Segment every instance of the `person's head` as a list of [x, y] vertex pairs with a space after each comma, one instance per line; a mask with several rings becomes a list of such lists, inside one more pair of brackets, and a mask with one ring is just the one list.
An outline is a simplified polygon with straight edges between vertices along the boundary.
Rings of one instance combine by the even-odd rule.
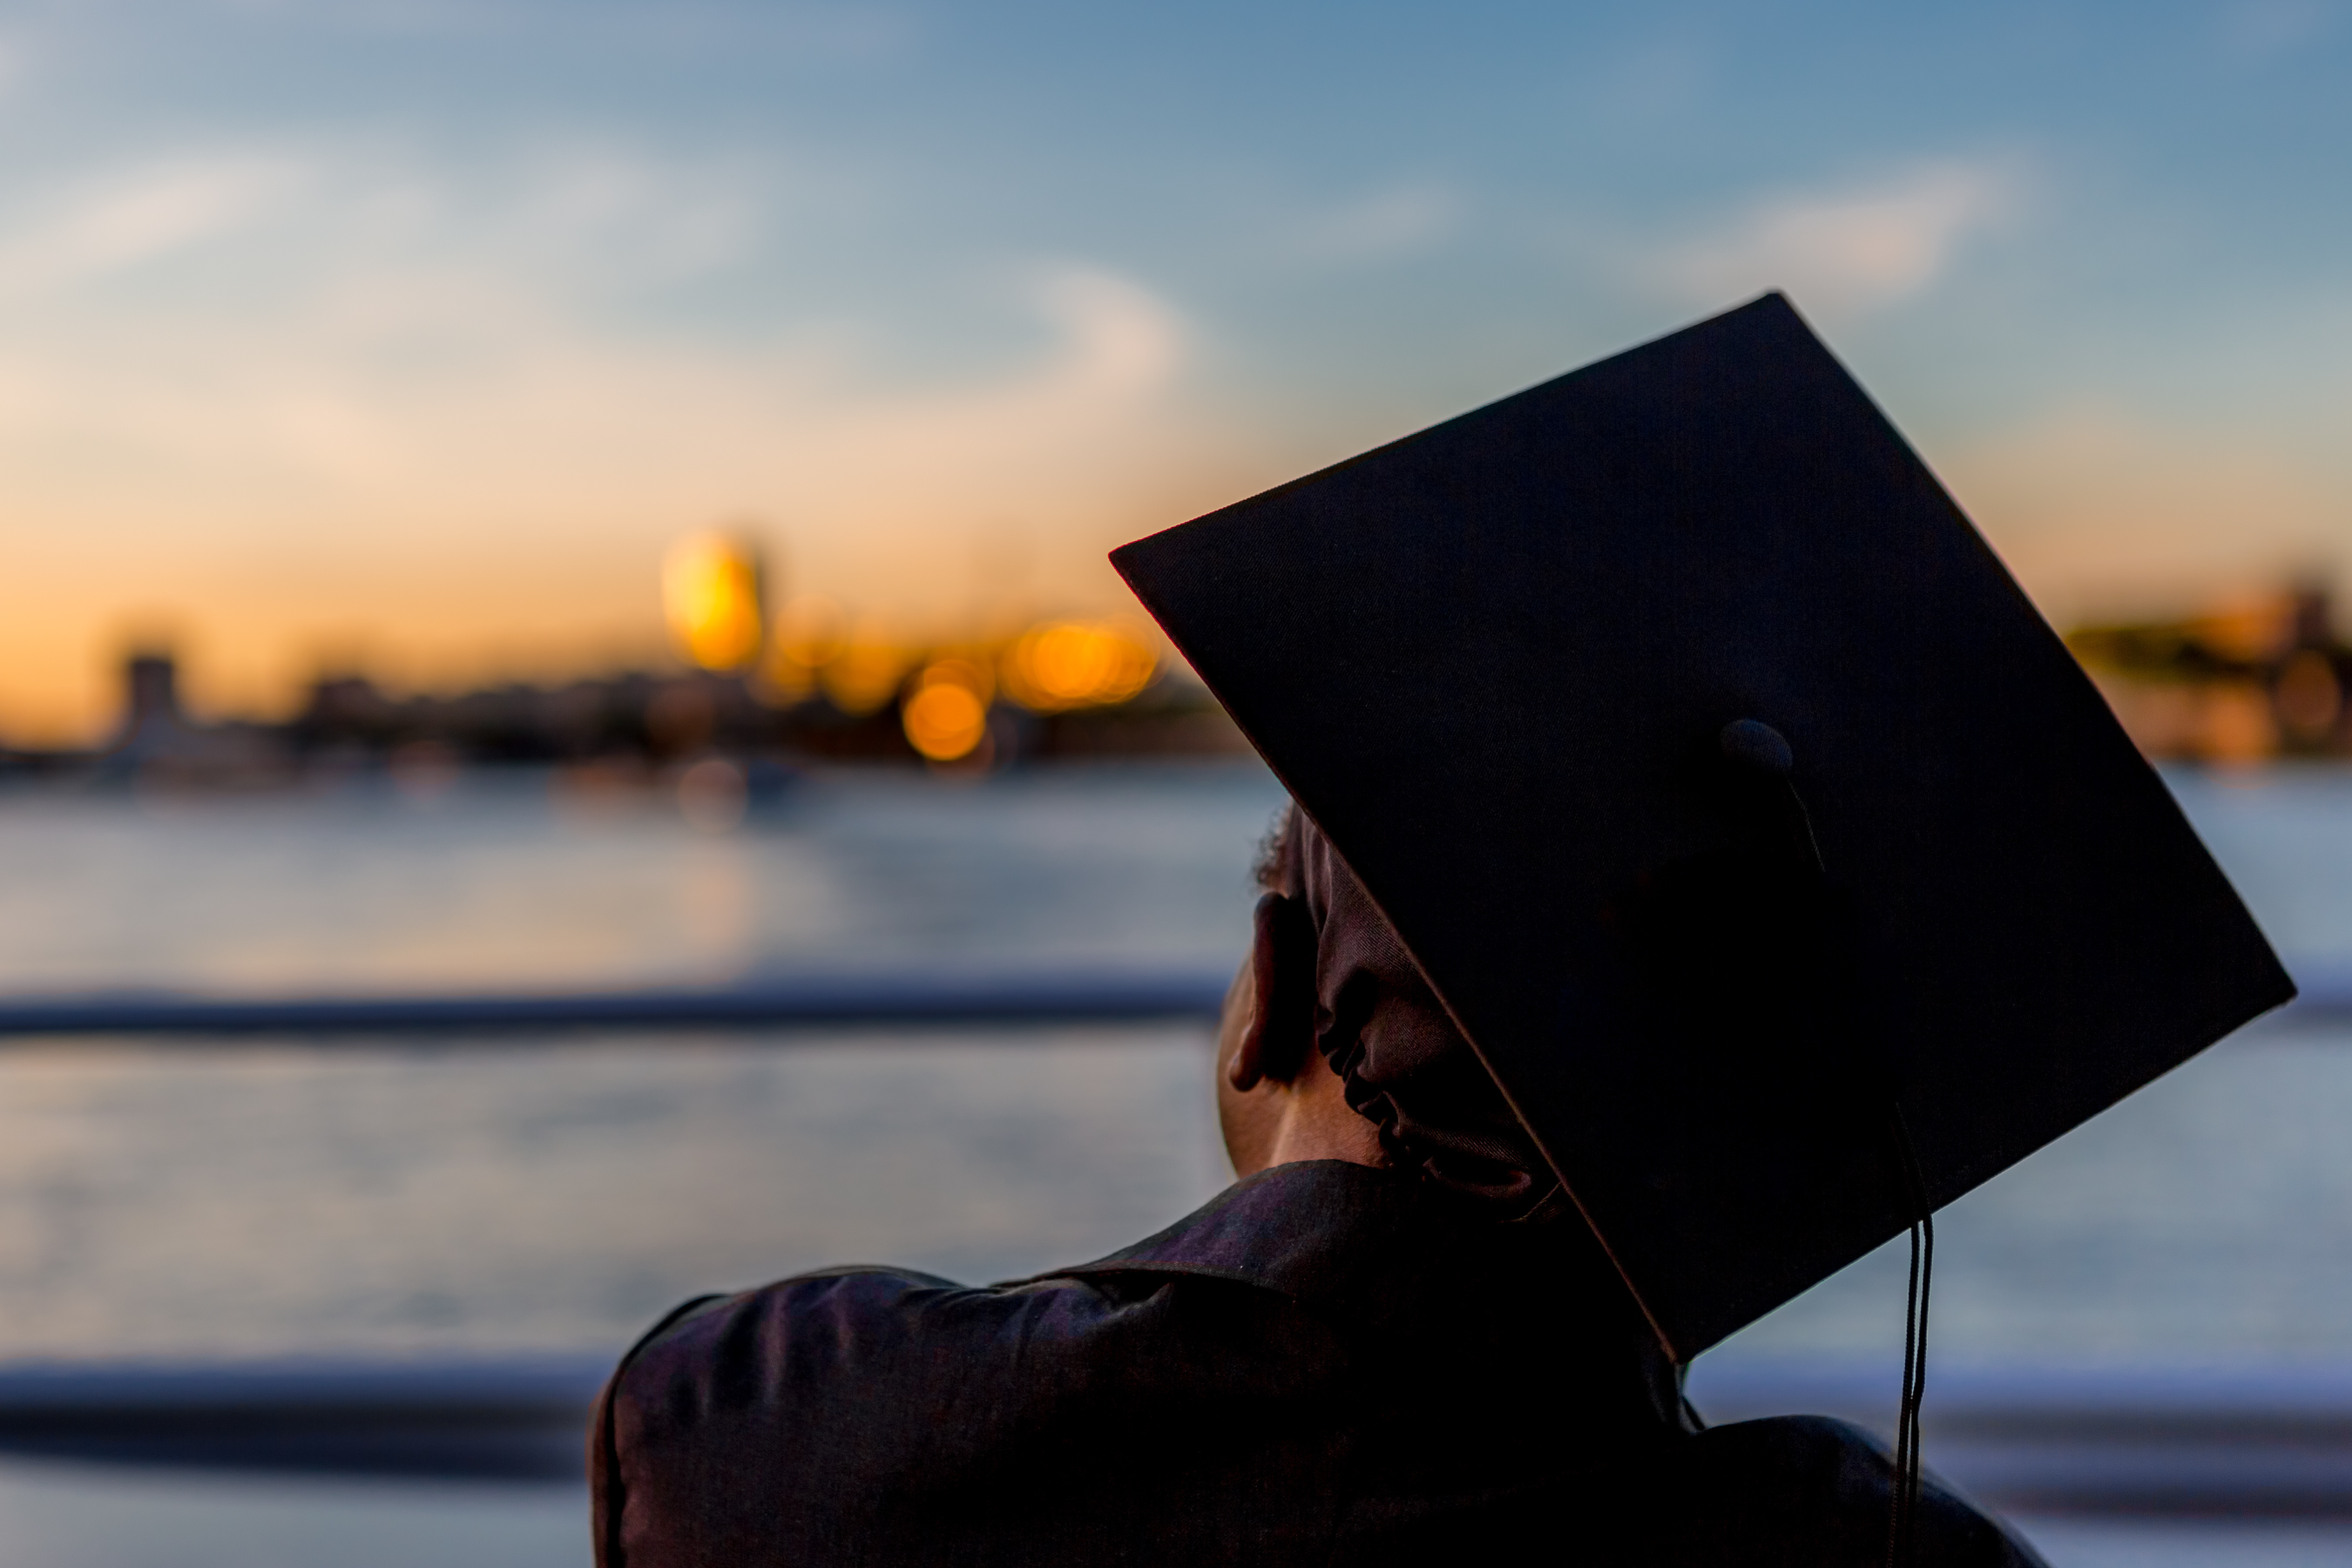
[[1220, 1112], [1228, 1149], [1241, 1175], [1292, 1159], [1339, 1158], [1399, 1165], [1499, 1215], [1525, 1214], [1558, 1184], [1526, 1132], [1384, 916], [1315, 825], [1294, 805], [1284, 814], [1261, 856], [1252, 952], [1228, 998], [1219, 1052]]

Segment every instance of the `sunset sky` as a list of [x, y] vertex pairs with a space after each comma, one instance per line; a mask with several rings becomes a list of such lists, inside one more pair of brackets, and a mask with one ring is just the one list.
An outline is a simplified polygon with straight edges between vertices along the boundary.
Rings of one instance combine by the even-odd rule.
[[732, 520], [769, 540], [787, 584], [922, 631], [1003, 605], [1092, 613], [1122, 604], [1107, 548], [1779, 286], [1790, 291], [2058, 618], [2137, 608], [2352, 563], [2352, 5], [2308, 0], [2213, 4], [1266, 5], [618, 4], [604, 0], [80, 0], [0, 6], [0, 739], [92, 734], [112, 706], [110, 660], [127, 637], [174, 637], [207, 710], [272, 710], [321, 667], [364, 667], [409, 684], [596, 668], [659, 654], [659, 557], [680, 533]]

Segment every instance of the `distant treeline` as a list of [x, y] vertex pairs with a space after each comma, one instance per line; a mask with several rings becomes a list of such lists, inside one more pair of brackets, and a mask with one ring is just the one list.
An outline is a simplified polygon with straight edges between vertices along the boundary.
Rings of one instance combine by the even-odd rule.
[[2328, 595], [2317, 589], [2247, 596], [2186, 618], [2088, 626], [2069, 633], [2067, 643], [2105, 692], [2118, 718], [2144, 752], [2152, 756], [2222, 763], [2252, 763], [2277, 756], [2339, 756], [2352, 753], [2352, 717], [2345, 699], [2352, 684], [2352, 650], [2334, 628]]
[[631, 672], [553, 685], [504, 684], [456, 694], [394, 695], [361, 675], [317, 679], [294, 716], [281, 722], [200, 722], [179, 703], [176, 668], [169, 656], [147, 651], [124, 662], [122, 716], [106, 743], [84, 750], [0, 750], [0, 775], [130, 780], [193, 785], [264, 785], [354, 771], [533, 764], [593, 769], [604, 778], [647, 777], [715, 755], [744, 762], [895, 763], [982, 771], [1034, 761], [1091, 757], [1222, 754], [1248, 749], [1220, 707], [1198, 685], [1158, 671], [1118, 700], [1028, 706], [1002, 690], [981, 692], [964, 679], [951, 721], [969, 723], [941, 742], [936, 718], [926, 727], [925, 694], [943, 685], [939, 661], [911, 661], [903, 679], [854, 708], [820, 684], [795, 695], [748, 676], [705, 672]]

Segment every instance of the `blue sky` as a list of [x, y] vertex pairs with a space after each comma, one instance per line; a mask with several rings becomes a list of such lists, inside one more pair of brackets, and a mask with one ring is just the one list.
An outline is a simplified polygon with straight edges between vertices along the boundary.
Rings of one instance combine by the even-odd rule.
[[413, 681], [593, 666], [650, 646], [660, 548], [693, 526], [742, 517], [774, 540], [791, 581], [919, 631], [1008, 596], [1040, 609], [1115, 605], [1105, 548], [1777, 286], [1788, 288], [2062, 619], [2336, 567], [2352, 524], [2352, 5], [2309, 0], [2200, 5], [1126, 7], [89, 0], [0, 8], [0, 735], [86, 727], [104, 707], [102, 655], [131, 626], [179, 627], [208, 701], [267, 706], [322, 659], [359, 658]]

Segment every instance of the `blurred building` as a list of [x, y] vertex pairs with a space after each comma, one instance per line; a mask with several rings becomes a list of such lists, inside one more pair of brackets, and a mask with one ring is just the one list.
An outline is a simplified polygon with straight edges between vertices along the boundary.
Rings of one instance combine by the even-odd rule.
[[661, 595], [680, 668], [626, 671], [551, 686], [508, 682], [455, 693], [394, 694], [356, 669], [322, 674], [285, 722], [199, 722], [182, 704], [178, 664], [169, 649], [138, 648], [121, 665], [121, 711], [110, 740], [95, 752], [0, 756], [9, 773], [62, 773], [96, 780], [189, 787], [259, 786], [375, 772], [423, 790], [467, 766], [554, 766], [586, 793], [731, 776], [745, 791], [810, 762], [914, 764], [973, 773], [1045, 759], [1244, 753], [1246, 742], [1198, 682], [1166, 668], [1148, 629], [1118, 623], [1057, 618], [940, 642], [916, 643], [811, 595], [771, 612], [772, 574], [757, 544], [740, 535], [709, 531], [682, 540], [663, 561]]
[[279, 731], [289, 755], [302, 772], [388, 766], [429, 755], [459, 764], [547, 764], [591, 770], [606, 782], [690, 766], [698, 758], [718, 755], [791, 765], [810, 762], [923, 764], [972, 772], [1052, 759], [1242, 753], [1247, 746], [1218, 705], [1195, 681], [1171, 675], [1139, 635], [1116, 626], [1059, 620], [1026, 627], [1007, 637], [916, 647], [849, 634], [815, 641], [774, 639], [753, 669], [624, 673], [551, 687], [509, 684], [445, 695], [390, 696], [363, 677], [346, 673], [315, 681], [298, 714]]
[[2329, 595], [2323, 590], [2309, 588], [2238, 597], [2182, 619], [2089, 626], [2076, 629], [2066, 639], [2137, 743], [2150, 756], [2248, 764], [2277, 756], [2336, 756], [2352, 752], [2352, 723], [2347, 723], [2346, 691], [2352, 676], [2352, 652], [2334, 627]]
[[649, 784], [732, 779], [737, 795], [812, 761], [916, 764], [970, 773], [1055, 758], [1244, 753], [1249, 748], [1221, 708], [1195, 680], [1166, 668], [1150, 628], [1114, 622], [1055, 618], [943, 640], [911, 641], [882, 618], [853, 616], [817, 595], [771, 605], [777, 580], [759, 542], [744, 531], [709, 531], [680, 539], [661, 563], [661, 599], [678, 668], [627, 671], [552, 686], [505, 682], [463, 692], [394, 694], [357, 669], [322, 674], [284, 723], [199, 723], [182, 706], [177, 662], [168, 650], [140, 648], [123, 661], [121, 713], [110, 740], [96, 753], [0, 754], [9, 773], [61, 772], [107, 779], [209, 788], [382, 772], [404, 787], [429, 788], [464, 766], [551, 765], [588, 795]]
[[121, 743], [135, 743], [140, 734], [178, 730], [185, 726], [179, 698], [176, 660], [170, 653], [157, 650], [133, 651], [122, 663], [124, 703]]
[[285, 741], [274, 727], [241, 722], [204, 725], [193, 720], [182, 705], [177, 658], [168, 648], [143, 647], [131, 650], [121, 663], [121, 711], [112, 736], [90, 761], [97, 777], [153, 784], [258, 786], [280, 782], [287, 772]]

